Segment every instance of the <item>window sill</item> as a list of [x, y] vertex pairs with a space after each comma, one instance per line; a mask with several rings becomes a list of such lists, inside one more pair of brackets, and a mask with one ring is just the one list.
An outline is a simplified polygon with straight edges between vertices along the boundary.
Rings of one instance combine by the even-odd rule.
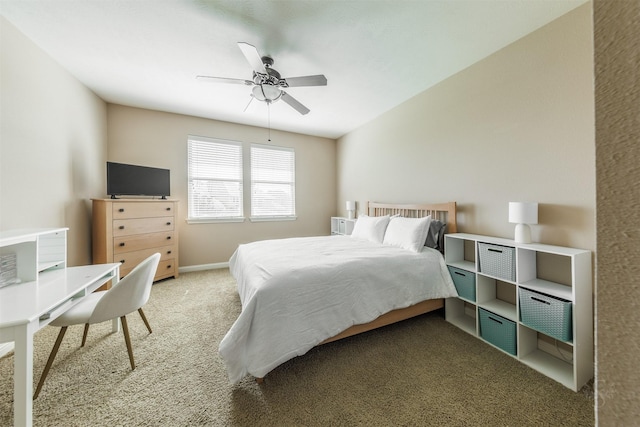
[[292, 221], [297, 220], [297, 216], [265, 216], [263, 217], [250, 217], [250, 221], [253, 222], [257, 222], [288, 221]]
[[241, 223], [245, 221], [245, 217], [234, 217], [232, 218], [187, 218], [186, 221], [189, 224], [195, 224], [216, 223]]

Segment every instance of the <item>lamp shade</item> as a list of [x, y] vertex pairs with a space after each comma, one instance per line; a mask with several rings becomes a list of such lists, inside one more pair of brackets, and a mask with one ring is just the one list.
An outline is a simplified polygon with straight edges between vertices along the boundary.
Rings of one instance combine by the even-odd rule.
[[538, 203], [534, 202], [509, 202], [509, 222], [519, 224], [538, 224]]
[[346, 201], [346, 210], [349, 211], [354, 211], [356, 208], [356, 202], [354, 201]]

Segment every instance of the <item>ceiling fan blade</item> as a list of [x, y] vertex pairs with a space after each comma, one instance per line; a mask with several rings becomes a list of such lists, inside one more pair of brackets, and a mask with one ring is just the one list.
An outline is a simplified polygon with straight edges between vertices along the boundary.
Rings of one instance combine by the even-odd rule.
[[299, 112], [300, 114], [305, 115], [310, 112], [310, 110], [294, 98], [287, 93], [283, 91], [282, 90], [282, 94], [281, 99], [288, 104], [293, 108]]
[[309, 75], [311, 76], [290, 77], [284, 79], [289, 87], [312, 86], [327, 86], [327, 78], [323, 75]]
[[246, 59], [255, 71], [265, 74], [267, 73], [261, 58], [256, 48], [252, 45], [245, 42], [238, 42], [238, 45]]
[[220, 83], [240, 84], [247, 85], [253, 85], [254, 83], [253, 81], [240, 79], [226, 78], [221, 77], [203, 76], [196, 76], [197, 80], [205, 82]]

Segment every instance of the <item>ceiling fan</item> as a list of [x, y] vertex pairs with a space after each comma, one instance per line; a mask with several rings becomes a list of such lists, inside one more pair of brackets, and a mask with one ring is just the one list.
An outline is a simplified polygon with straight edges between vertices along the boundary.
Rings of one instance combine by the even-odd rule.
[[260, 56], [255, 46], [244, 42], [238, 42], [238, 46], [253, 69], [253, 79], [251, 80], [217, 77], [198, 75], [196, 79], [202, 81], [218, 83], [243, 84], [244, 85], [253, 86], [251, 95], [251, 99], [245, 110], [254, 98], [269, 104], [281, 99], [301, 114], [306, 115], [310, 110], [282, 89], [290, 87], [313, 86], [327, 86], [327, 78], [323, 75], [315, 75], [285, 78], [282, 78], [279, 72], [272, 68], [274, 61], [271, 57], [265, 56]]

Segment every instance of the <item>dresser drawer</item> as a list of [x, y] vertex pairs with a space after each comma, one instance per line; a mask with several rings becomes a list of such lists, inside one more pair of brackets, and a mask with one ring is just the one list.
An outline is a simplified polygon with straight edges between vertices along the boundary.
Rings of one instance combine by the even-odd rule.
[[177, 269], [178, 270], [177, 262], [174, 260], [167, 260], [165, 261], [161, 261], [158, 266], [154, 280], [157, 280], [168, 277], [178, 277]]
[[[154, 281], [169, 277], [177, 277], [177, 267], [175, 264], [175, 260], [171, 259], [173, 260], [160, 261], [154, 277]], [[120, 267], [120, 274], [121, 278], [130, 272], [135, 266], [131, 266], [127, 268]]]
[[131, 219], [113, 220], [113, 234], [114, 238], [117, 237], [137, 234], [141, 234], [174, 230], [174, 217], [160, 217], [156, 218], [149, 218]]
[[150, 256], [157, 252], [161, 254], [161, 261], [175, 258], [173, 257], [174, 246], [165, 246], [165, 247], [145, 249], [133, 252], [123, 253], [114, 258], [114, 262], [120, 262], [123, 264], [122, 267], [128, 267], [132, 268]]
[[114, 262], [122, 262], [121, 270], [126, 267], [130, 270], [131, 269], [144, 260], [155, 253], [161, 253], [161, 261], [165, 260], [174, 259], [175, 255], [175, 246], [166, 246], [164, 247], [147, 249], [138, 251], [119, 254], [114, 257]]
[[115, 237], [113, 240], [113, 250], [114, 254], [142, 250], [142, 249], [155, 248], [172, 244], [176, 241], [175, 236], [175, 231], [168, 231], [157, 233], [139, 234]]
[[112, 211], [113, 219], [147, 218], [152, 217], [174, 216], [174, 202], [151, 202], [147, 203], [133, 202], [123, 202], [121, 203], [113, 203]]

